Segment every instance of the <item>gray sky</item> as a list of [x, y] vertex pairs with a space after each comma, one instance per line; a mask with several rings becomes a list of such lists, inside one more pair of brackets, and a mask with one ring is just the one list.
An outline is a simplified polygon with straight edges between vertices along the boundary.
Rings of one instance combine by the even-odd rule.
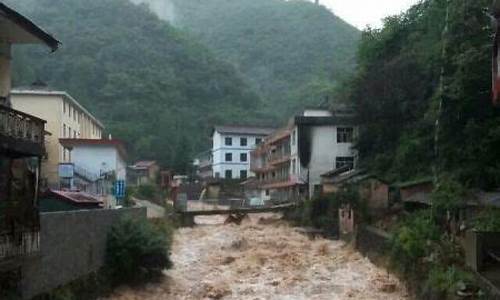
[[337, 15], [349, 23], [360, 29], [364, 29], [368, 23], [371, 27], [380, 27], [382, 23], [381, 19], [387, 16], [397, 14], [409, 8], [410, 6], [419, 2], [419, 0], [319, 0], [320, 3], [328, 7]]

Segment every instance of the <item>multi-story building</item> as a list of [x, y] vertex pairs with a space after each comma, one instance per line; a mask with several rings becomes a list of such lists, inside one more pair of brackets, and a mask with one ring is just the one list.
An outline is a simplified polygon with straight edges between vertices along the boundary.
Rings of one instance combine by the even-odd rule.
[[71, 151], [60, 144], [59, 140], [67, 138], [77, 139], [101, 139], [104, 127], [102, 123], [72, 97], [67, 92], [54, 90], [51, 89], [41, 82], [38, 82], [28, 87], [14, 89], [11, 94], [11, 101], [14, 108], [41, 118], [47, 120], [46, 130], [51, 134], [47, 137], [45, 144], [47, 155], [43, 161], [43, 167], [42, 178], [48, 187], [55, 188], [60, 188], [59, 175], [59, 164], [71, 162]]
[[262, 142], [264, 138], [276, 129], [268, 128], [244, 126], [215, 126], [212, 133], [212, 172], [214, 178], [235, 179], [244, 179], [253, 175], [250, 171], [250, 153], [256, 146]]
[[309, 109], [292, 119], [287, 126], [274, 132], [263, 141], [251, 154], [251, 171], [255, 173], [262, 199], [267, 200], [287, 201], [310, 197], [316, 192], [320, 192], [321, 175], [336, 168], [355, 168], [357, 153], [352, 147], [356, 129], [353, 118], [342, 112], [333, 113], [327, 110], [317, 109]]
[[40, 170], [41, 159], [44, 152], [45, 121], [32, 115], [10, 108], [12, 46], [16, 44], [45, 44], [54, 51], [58, 48], [59, 42], [28, 19], [0, 2], [0, 287], [0, 299], [4, 296], [5, 288], [15, 287], [22, 277], [22, 265], [27, 261], [26, 257], [35, 254], [39, 251], [40, 237], [39, 233], [40, 225], [38, 207], [38, 174]]

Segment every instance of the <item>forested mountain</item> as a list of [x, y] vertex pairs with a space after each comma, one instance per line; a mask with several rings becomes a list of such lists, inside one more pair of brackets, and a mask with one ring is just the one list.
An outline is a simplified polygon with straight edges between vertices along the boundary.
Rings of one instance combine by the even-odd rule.
[[324, 95], [328, 94], [334, 84], [351, 72], [355, 64], [355, 55], [357, 43], [360, 35], [359, 31], [336, 16], [326, 8], [307, 1], [261, 0], [131, 0], [146, 3], [161, 16], [170, 20], [174, 25], [191, 31], [221, 59], [225, 59], [236, 67], [238, 71], [245, 75], [245, 79], [256, 89], [267, 105], [268, 110], [277, 112], [279, 118], [283, 118], [303, 107], [320, 103]]
[[500, 186], [500, 110], [491, 105], [491, 68], [492, 30], [489, 17], [483, 12], [492, 2], [488, 0], [468, 1], [425, 0], [400, 16], [389, 18], [381, 30], [368, 30], [363, 33], [358, 55], [358, 70], [339, 93], [345, 100], [356, 104], [362, 129], [358, 146], [364, 166], [391, 180], [409, 179], [433, 174], [434, 169], [440, 177], [449, 177], [471, 187], [490, 188]]
[[224, 122], [253, 122], [265, 120], [258, 112], [261, 102], [259, 97], [242, 79], [234, 67], [215, 58], [208, 49], [196, 42], [188, 35], [160, 20], [144, 6], [137, 6], [125, 0], [8, 0], [7, 3], [32, 19], [57, 37], [62, 43], [62, 47], [56, 53], [48, 55], [42, 47], [23, 47], [17, 50], [14, 56], [15, 74], [14, 85], [26, 85], [37, 79], [43, 80], [56, 89], [66, 90], [102, 120], [114, 137], [123, 139], [129, 143], [130, 158], [159, 159], [163, 164], [182, 170], [195, 151], [200, 151], [209, 144], [207, 137], [212, 124]]

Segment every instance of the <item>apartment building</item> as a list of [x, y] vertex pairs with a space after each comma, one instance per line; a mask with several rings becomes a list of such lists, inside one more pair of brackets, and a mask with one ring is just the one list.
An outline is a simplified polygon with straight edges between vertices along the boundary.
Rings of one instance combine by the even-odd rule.
[[233, 179], [245, 179], [253, 174], [250, 170], [250, 152], [259, 144], [263, 141], [265, 137], [276, 129], [270, 128], [243, 126], [215, 126], [212, 133], [212, 148], [211, 152], [212, 168], [212, 176], [216, 178]]
[[55, 188], [59, 188], [59, 163], [71, 162], [71, 151], [60, 144], [59, 140], [67, 138], [76, 139], [101, 139], [104, 127], [102, 123], [96, 118], [76, 100], [66, 92], [51, 89], [42, 82], [37, 82], [28, 87], [22, 87], [12, 90], [10, 98], [13, 108], [33, 115], [42, 119], [47, 120], [46, 129], [49, 134], [46, 139], [45, 145], [47, 154], [43, 161], [43, 167], [42, 178], [48, 187]]
[[352, 117], [340, 111], [336, 113], [321, 109], [310, 109], [305, 111], [300, 115], [296, 116], [284, 127], [274, 132], [265, 139], [263, 143], [251, 152], [251, 172], [255, 173], [261, 195], [264, 200], [288, 201], [308, 198], [313, 196], [315, 192], [319, 192], [321, 184], [321, 175], [329, 171], [339, 168], [355, 169], [358, 152], [352, 148], [356, 132], [356, 128]]

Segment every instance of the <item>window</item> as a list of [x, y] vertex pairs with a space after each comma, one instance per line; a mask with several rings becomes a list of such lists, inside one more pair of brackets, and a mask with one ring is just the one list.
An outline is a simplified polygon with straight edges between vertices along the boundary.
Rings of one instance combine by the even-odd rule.
[[68, 105], [68, 109], [69, 117], [71, 117], [71, 106]]
[[63, 124], [63, 138], [66, 138], [66, 126], [67, 125]]
[[344, 128], [340, 127], [338, 128], [337, 129], [337, 143], [352, 143], [353, 141], [353, 135], [354, 131], [353, 128]]
[[292, 174], [296, 174], [296, 159], [293, 159], [292, 162]]
[[63, 112], [65, 115], [66, 111], [66, 103], [67, 102], [63, 101]]
[[247, 171], [245, 170], [241, 170], [240, 173], [240, 179], [246, 179], [247, 177]]
[[226, 137], [225, 140], [225, 145], [228, 146], [232, 146], [232, 138], [230, 137]]
[[255, 144], [258, 145], [262, 143], [262, 138], [256, 138], [256, 140]]
[[73, 120], [76, 121], [77, 119], [77, 115], [76, 117], [77, 113], [75, 109], [73, 109]]
[[265, 190], [265, 195], [268, 196], [270, 195], [270, 191], [269, 190]]
[[67, 137], [70, 138], [71, 138], [71, 134], [72, 130], [71, 127], [68, 126], [68, 133]]
[[240, 161], [243, 162], [247, 162], [248, 156], [247, 158], [247, 153], [240, 153]]
[[240, 138], [240, 146], [247, 146], [248, 140], [247, 142], [247, 138]]
[[232, 170], [226, 170], [225, 173], [225, 178], [228, 179], [232, 179]]
[[220, 172], [215, 172], [215, 176], [213, 177], [217, 178], [220, 178]]
[[354, 157], [350, 156], [352, 157], [336, 157], [336, 161], [335, 165], [336, 169], [341, 168], [347, 166], [350, 170], [354, 169]]
[[77, 138], [77, 134], [76, 131], [73, 131], [73, 138], [76, 139]]
[[225, 161], [228, 162], [232, 162], [232, 153], [226, 153], [225, 156]]
[[291, 144], [294, 145], [296, 144], [296, 132], [295, 129], [292, 133], [291, 140]]

